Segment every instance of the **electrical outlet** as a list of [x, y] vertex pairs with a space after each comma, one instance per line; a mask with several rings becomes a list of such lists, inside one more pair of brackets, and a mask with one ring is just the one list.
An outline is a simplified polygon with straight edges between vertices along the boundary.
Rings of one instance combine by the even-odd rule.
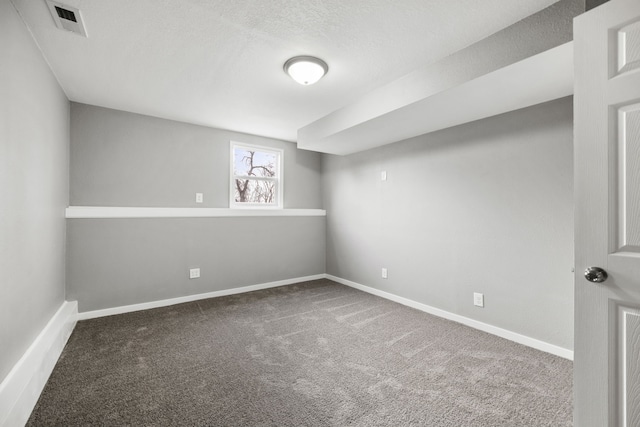
[[381, 181], [386, 181], [387, 179], [387, 171], [385, 170], [386, 171], [381, 171]]
[[382, 268], [381, 272], [381, 276], [383, 279], [387, 279], [388, 277], [388, 275], [387, 268]]
[[189, 270], [189, 278], [192, 279], [200, 278], [200, 268], [193, 268]]
[[203, 203], [203, 193], [196, 193], [196, 198], [195, 198], [196, 203]]
[[484, 297], [482, 293], [474, 293], [474, 306], [483, 307], [484, 307]]

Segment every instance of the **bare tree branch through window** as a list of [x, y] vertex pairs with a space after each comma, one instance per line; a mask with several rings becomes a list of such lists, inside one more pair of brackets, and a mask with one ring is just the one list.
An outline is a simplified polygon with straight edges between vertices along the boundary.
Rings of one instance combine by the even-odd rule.
[[281, 153], [277, 151], [264, 150], [238, 146], [234, 146], [233, 151], [234, 189], [234, 202], [240, 204], [263, 205], [277, 206], [279, 203], [278, 196], [280, 181], [280, 175], [279, 170]]

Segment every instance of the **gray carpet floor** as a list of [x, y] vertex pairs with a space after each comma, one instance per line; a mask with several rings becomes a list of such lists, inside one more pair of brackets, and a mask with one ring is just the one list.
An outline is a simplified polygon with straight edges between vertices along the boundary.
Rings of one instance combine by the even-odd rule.
[[61, 356], [27, 424], [31, 426], [123, 425], [142, 426], [492, 426], [570, 426], [572, 417], [572, 362], [323, 279], [289, 286], [79, 322]]

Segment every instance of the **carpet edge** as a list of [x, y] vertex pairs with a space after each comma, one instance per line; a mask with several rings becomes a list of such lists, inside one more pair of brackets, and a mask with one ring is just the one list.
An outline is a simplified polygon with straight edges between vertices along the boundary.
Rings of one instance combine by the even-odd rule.
[[313, 280], [326, 279], [326, 274], [313, 275], [264, 283], [235, 288], [190, 295], [173, 298], [129, 305], [89, 311], [78, 313], [77, 320], [84, 320], [150, 309], [163, 307], [206, 299], [227, 296], [294, 284]]
[[329, 274], [325, 274], [325, 278], [350, 287], [387, 299], [412, 308], [471, 327], [532, 348], [566, 359], [573, 361], [574, 355], [573, 351], [559, 346], [524, 335], [505, 329], [440, 309], [403, 297]]

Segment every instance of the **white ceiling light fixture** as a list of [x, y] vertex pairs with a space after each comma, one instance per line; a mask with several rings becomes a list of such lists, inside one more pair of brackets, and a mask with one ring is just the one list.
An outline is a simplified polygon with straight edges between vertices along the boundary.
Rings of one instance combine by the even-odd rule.
[[305, 85], [310, 85], [315, 83], [323, 77], [328, 71], [328, 65], [322, 60], [318, 58], [310, 56], [297, 56], [286, 61], [284, 65], [284, 71], [294, 80], [300, 84]]

